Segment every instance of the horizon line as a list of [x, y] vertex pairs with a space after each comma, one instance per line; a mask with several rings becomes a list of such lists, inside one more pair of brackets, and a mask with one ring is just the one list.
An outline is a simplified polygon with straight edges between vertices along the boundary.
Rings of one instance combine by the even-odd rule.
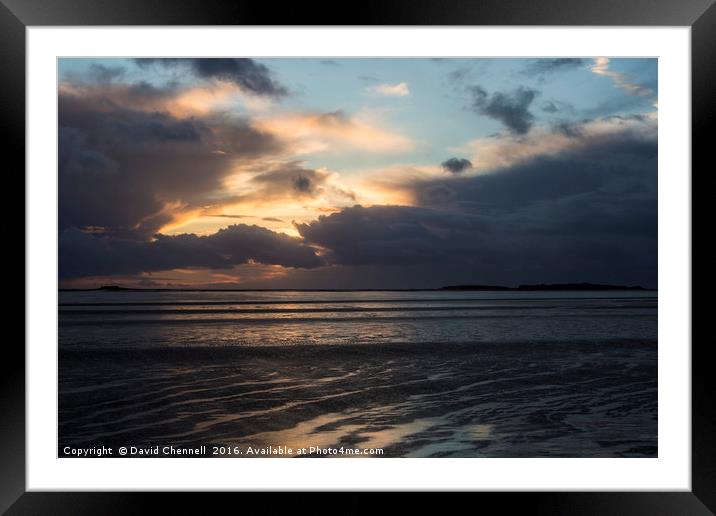
[[651, 288], [638, 285], [621, 285], [582, 282], [578, 283], [547, 283], [521, 284], [517, 286], [487, 285], [450, 285], [434, 288], [231, 288], [151, 287], [147, 288], [139, 287], [124, 287], [117, 285], [107, 285], [91, 288], [58, 288], [59, 292], [101, 291], [110, 292], [132, 291], [137, 292], [161, 292], [165, 291], [188, 292], [336, 292], [388, 292], [471, 291], [533, 291], [548, 290], [557, 291], [561, 290], [606, 291], [627, 291], [631, 290], [646, 291], [658, 291], [658, 288]]

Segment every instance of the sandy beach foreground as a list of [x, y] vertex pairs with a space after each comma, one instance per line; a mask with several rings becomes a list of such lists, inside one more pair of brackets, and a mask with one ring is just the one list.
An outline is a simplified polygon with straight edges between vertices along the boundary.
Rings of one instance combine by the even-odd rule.
[[[163, 456], [308, 457], [345, 456], [325, 450], [378, 450], [360, 456], [385, 457], [657, 457], [657, 341], [620, 339], [616, 341], [417, 344], [367, 344], [334, 346], [216, 347], [92, 350], [60, 350], [58, 456], [78, 456], [77, 450], [103, 447], [112, 451], [104, 456]], [[162, 455], [162, 448], [203, 449], [205, 453]], [[118, 453], [121, 447], [160, 451], [143, 455]]]

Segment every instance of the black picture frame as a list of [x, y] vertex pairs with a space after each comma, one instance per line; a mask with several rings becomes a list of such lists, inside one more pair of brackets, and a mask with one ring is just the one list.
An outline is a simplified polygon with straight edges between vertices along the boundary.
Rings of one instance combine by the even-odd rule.
[[[150, 25], [545, 25], [691, 26], [692, 63], [692, 167], [707, 172], [713, 168], [709, 161], [710, 137], [716, 124], [716, 96], [713, 85], [716, 77], [716, 0], [526, 0], [444, 0], [436, 3], [425, 0], [364, 1], [354, 9], [302, 3], [294, 9], [281, 9], [275, 4], [242, 1], [226, 2], [199, 0], [0, 0], [0, 55], [2, 59], [2, 79], [0, 83], [0, 140], [4, 149], [5, 173], [17, 179], [15, 192], [24, 191], [25, 139], [25, 29], [29, 26]], [[587, 493], [480, 493], [480, 507], [499, 505], [501, 512], [519, 509], [541, 514], [714, 514], [716, 507], [716, 409], [713, 399], [715, 388], [709, 349], [712, 344], [707, 339], [692, 342], [692, 488], [691, 492]], [[12, 514], [129, 514], [146, 512], [147, 504], [161, 497], [162, 513], [185, 513], [197, 507], [207, 508], [206, 493], [195, 499], [183, 494], [25, 492], [25, 353], [18, 337], [4, 341], [0, 398], [0, 510]], [[225, 499], [235, 494], [221, 494]]]

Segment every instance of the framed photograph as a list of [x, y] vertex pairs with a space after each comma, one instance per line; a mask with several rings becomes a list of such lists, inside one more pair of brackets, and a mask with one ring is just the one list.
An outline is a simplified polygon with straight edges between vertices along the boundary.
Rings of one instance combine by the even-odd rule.
[[711, 1], [598, 3], [540, 2], [450, 2], [446, 5], [371, 4], [349, 19], [331, 19], [311, 5], [289, 15], [258, 5], [209, 6], [198, 2], [55, 2], [2, 0], [0, 19], [5, 78], [0, 99], [7, 151], [25, 173], [25, 343], [11, 344], [3, 390], [2, 510], [10, 514], [121, 514], [141, 511], [150, 492], [195, 491], [472, 491], [509, 508], [553, 514], [712, 514], [716, 510], [713, 388], [706, 344], [691, 340], [691, 169], [706, 161], [707, 133], [714, 123], [713, 75], [716, 10]]

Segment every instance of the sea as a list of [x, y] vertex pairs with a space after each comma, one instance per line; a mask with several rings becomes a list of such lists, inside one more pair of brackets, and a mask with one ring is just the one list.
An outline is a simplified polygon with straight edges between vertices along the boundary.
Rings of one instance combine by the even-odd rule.
[[658, 453], [657, 376], [657, 291], [201, 291], [59, 291], [58, 366], [59, 377], [58, 456], [71, 456], [98, 447], [154, 450], [197, 449], [205, 457], [457, 457], [656, 457]]

